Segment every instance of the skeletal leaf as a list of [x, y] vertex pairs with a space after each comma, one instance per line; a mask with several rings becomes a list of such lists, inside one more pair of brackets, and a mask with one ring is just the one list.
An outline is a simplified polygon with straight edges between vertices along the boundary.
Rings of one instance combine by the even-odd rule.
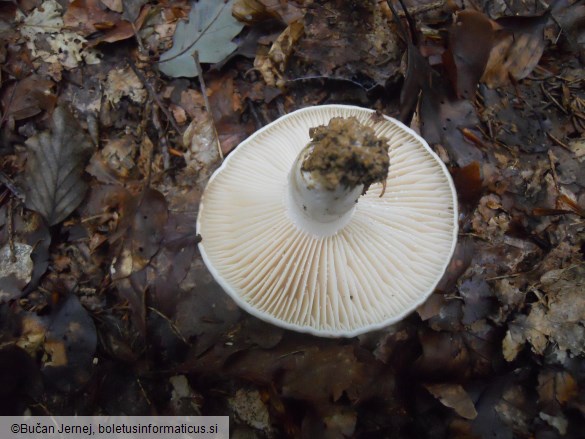
[[50, 226], [62, 221], [75, 210], [85, 196], [87, 186], [82, 177], [83, 171], [93, 148], [90, 138], [79, 126], [71, 114], [64, 107], [57, 107], [53, 113], [51, 130], [43, 132], [26, 140], [29, 152], [24, 178], [24, 182], [26, 194], [26, 206], [42, 215]]
[[236, 44], [231, 41], [241, 30], [244, 25], [236, 20], [231, 13], [234, 0], [226, 2], [219, 2], [215, 0], [192, 1], [188, 22], [180, 22], [177, 26], [173, 40], [173, 47], [160, 56], [159, 69], [168, 76], [177, 77], [196, 77], [198, 74], [193, 55], [197, 51], [201, 63], [217, 63], [223, 60], [237, 48]]

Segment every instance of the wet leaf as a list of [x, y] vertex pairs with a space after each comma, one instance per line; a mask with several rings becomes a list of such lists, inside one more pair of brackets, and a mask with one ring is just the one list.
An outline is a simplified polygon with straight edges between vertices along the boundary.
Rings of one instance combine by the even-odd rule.
[[26, 206], [42, 215], [49, 225], [54, 225], [62, 221], [78, 207], [85, 195], [87, 186], [83, 179], [83, 170], [93, 149], [93, 145], [89, 137], [79, 126], [77, 122], [68, 110], [63, 107], [57, 107], [53, 114], [50, 132], [44, 132], [27, 140], [29, 152], [24, 178], [24, 182], [26, 193]]
[[457, 194], [460, 202], [469, 206], [475, 207], [479, 201], [483, 190], [483, 180], [481, 174], [481, 170], [479, 162], [475, 161], [461, 168], [455, 168], [451, 169], [451, 174], [457, 190]]
[[473, 402], [463, 387], [456, 384], [427, 384], [425, 386], [430, 393], [441, 401], [442, 404], [455, 410], [457, 414], [467, 419], [474, 419], [477, 415]]
[[443, 54], [443, 61], [449, 72], [451, 81], [458, 97], [460, 98], [473, 99], [477, 85], [484, 72], [492, 46], [493, 34], [491, 20], [483, 13], [471, 10], [464, 10], [456, 14], [456, 19], [449, 32], [449, 49]]
[[231, 14], [233, 0], [225, 2], [218, 2], [214, 0], [202, 0], [191, 3], [191, 9], [188, 22], [180, 22], [177, 26], [173, 39], [173, 47], [161, 55], [158, 68], [165, 74], [174, 77], [196, 77], [198, 74], [193, 55], [197, 51], [201, 63], [218, 63], [236, 50], [237, 45], [231, 41], [243, 28], [243, 24], [238, 22]]
[[0, 412], [4, 416], [11, 415], [20, 416], [29, 403], [31, 399], [39, 398], [43, 389], [42, 379], [38, 367], [35, 363], [34, 359], [23, 350], [16, 346], [12, 345], [5, 345], [0, 350]]
[[52, 321], [46, 334], [45, 347], [47, 358], [42, 367], [42, 372], [53, 385], [62, 391], [71, 392], [83, 386], [91, 376], [91, 366], [97, 343], [96, 328], [92, 320], [75, 295], [69, 295], [60, 306], [52, 317]]
[[160, 192], [152, 189], [147, 189], [142, 196], [141, 202], [134, 216], [132, 225], [129, 234], [131, 242], [131, 251], [133, 263], [133, 271], [139, 270], [145, 267], [153, 256], [157, 253], [164, 235], [165, 226], [168, 218], [168, 211], [166, 199]]

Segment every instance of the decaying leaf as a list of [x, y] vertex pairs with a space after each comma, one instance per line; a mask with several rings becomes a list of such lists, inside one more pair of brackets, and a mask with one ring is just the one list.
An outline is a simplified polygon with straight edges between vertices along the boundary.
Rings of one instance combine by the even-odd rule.
[[441, 401], [442, 404], [455, 410], [461, 417], [468, 419], [474, 419], [477, 415], [473, 402], [465, 390], [461, 385], [453, 384], [429, 384], [425, 386], [430, 393]]
[[191, 3], [191, 9], [188, 22], [180, 22], [177, 26], [173, 39], [173, 47], [161, 55], [159, 63], [159, 69], [168, 76], [177, 77], [196, 77], [198, 74], [193, 55], [197, 51], [201, 63], [217, 63], [223, 60], [237, 48], [236, 44], [231, 41], [243, 28], [243, 24], [239, 22], [232, 16], [231, 12], [234, 0], [230, 0], [226, 2], [219, 2], [215, 0], [202, 0]]
[[329, 0], [315, 3], [307, 10], [302, 21], [304, 33], [294, 48], [294, 53], [288, 63], [287, 76], [291, 80], [314, 76], [348, 81], [358, 85], [367, 90], [390, 83], [398, 77], [399, 60], [403, 52], [400, 41], [394, 30], [393, 24], [389, 22], [381, 5], [386, 2], [367, 0], [358, 2]]
[[187, 150], [184, 155], [188, 168], [203, 176], [209, 177], [220, 162], [219, 149], [219, 145], [213, 121], [209, 114], [205, 112], [199, 118], [193, 119], [183, 134], [183, 144]]
[[26, 191], [26, 206], [42, 215], [50, 226], [62, 221], [75, 210], [84, 198], [87, 186], [82, 177], [85, 165], [93, 149], [93, 145], [89, 137], [79, 126], [77, 122], [68, 110], [63, 107], [57, 107], [53, 113], [51, 130], [30, 138], [26, 142], [29, 152], [24, 178], [24, 183]]
[[284, 72], [290, 56], [294, 49], [294, 45], [298, 42], [304, 31], [304, 25], [300, 22], [293, 22], [281, 33], [271, 47], [267, 54], [260, 53], [255, 57], [254, 65], [261, 73], [266, 84], [270, 86], [276, 86], [283, 87], [285, 82], [283, 78]]
[[61, 15], [61, 5], [54, 0], [46, 0], [40, 7], [36, 9], [27, 17], [21, 17], [22, 23], [21, 33], [27, 42], [27, 46], [34, 56], [42, 57], [43, 61], [49, 64], [62, 66], [69, 70], [78, 67], [82, 61], [88, 64], [98, 64], [100, 60], [96, 51], [84, 46], [87, 41], [84, 37], [74, 32], [63, 29], [64, 24]]
[[263, 431], [266, 434], [271, 434], [270, 416], [266, 405], [262, 398], [260, 392], [256, 390], [238, 389], [233, 397], [229, 399], [229, 403], [237, 418], [244, 422], [255, 429]]
[[565, 355], [567, 351], [577, 355], [585, 353], [585, 329], [582, 324], [585, 320], [585, 303], [582, 299], [582, 293], [584, 289], [585, 269], [581, 264], [564, 269], [554, 270], [545, 274], [541, 279], [543, 289], [547, 294], [548, 304], [537, 303], [533, 305], [528, 315], [520, 315], [511, 323], [503, 343], [504, 354], [507, 361], [512, 361], [524, 344], [527, 340], [536, 354], [543, 355], [549, 343], [554, 343], [555, 349], [561, 357]]
[[146, 99], [147, 93], [142, 83], [135, 73], [129, 67], [122, 69], [114, 69], [109, 72], [108, 75], [104, 93], [108, 100], [114, 105], [118, 104], [122, 97], [127, 97], [138, 104], [143, 103]]
[[8, 243], [0, 248], [0, 303], [13, 299], [19, 296], [21, 291], [31, 279], [33, 268], [33, 262], [30, 257], [33, 250], [32, 246], [22, 243], [14, 243], [14, 254]]

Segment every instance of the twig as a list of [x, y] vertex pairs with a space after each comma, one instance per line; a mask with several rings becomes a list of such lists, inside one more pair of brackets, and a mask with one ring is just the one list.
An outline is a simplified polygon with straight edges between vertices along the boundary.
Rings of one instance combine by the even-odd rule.
[[163, 158], [163, 165], [166, 172], [170, 167], [170, 162], [169, 147], [167, 138], [162, 127], [158, 113], [158, 106], [154, 105], [152, 109], [153, 121], [153, 126], [157, 129], [159, 136], [159, 142], [161, 146], [161, 150]]
[[9, 191], [16, 197], [20, 200], [24, 202], [25, 198], [23, 193], [17, 188], [11, 179], [7, 176], [0, 169], [0, 183], [4, 184]]
[[176, 123], [173, 116], [166, 108], [158, 96], [158, 95], [152, 86], [145, 77], [135, 65], [133, 61], [130, 58], [128, 61], [131, 68], [145, 87], [150, 96], [158, 105], [161, 110], [165, 115], [178, 134], [183, 134], [182, 131]]
[[552, 135], [552, 134], [548, 132], [547, 135], [550, 139], [558, 145], [564, 148], [569, 151], [572, 151], [570, 147], [564, 143], [559, 139]]
[[548, 151], [548, 156], [554, 182], [556, 190], [560, 193], [560, 191], [556, 169], [555, 162], [556, 157], [553, 154], [551, 150]]
[[203, 77], [203, 73], [199, 59], [198, 51], [194, 51], [192, 55], [195, 63], [199, 79], [200, 86], [207, 112], [212, 123], [215, 136], [217, 144], [218, 152], [220, 159], [223, 160], [224, 158], [220, 142], [218, 133], [216, 128], [207, 93], [205, 82]]
[[9, 197], [8, 208], [7, 216], [8, 216], [7, 220], [8, 224], [8, 238], [9, 242], [10, 258], [12, 263], [16, 263], [17, 261], [15, 249], [14, 236], [14, 208], [13, 197]]
[[546, 89], [543, 82], [541, 82], [540, 85], [542, 91], [544, 95], [552, 101], [563, 113], [568, 114], [569, 112], [552, 96]]

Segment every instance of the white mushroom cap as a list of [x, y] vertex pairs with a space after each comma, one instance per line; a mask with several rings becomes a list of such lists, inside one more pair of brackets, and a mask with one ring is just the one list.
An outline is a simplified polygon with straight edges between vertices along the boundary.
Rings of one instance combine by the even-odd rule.
[[[259, 130], [235, 149], [210, 179], [200, 205], [197, 228], [202, 237], [199, 248], [205, 263], [216, 280], [238, 305], [254, 316], [285, 328], [327, 337], [353, 336], [398, 322], [428, 298], [441, 278], [453, 254], [457, 237], [457, 200], [454, 186], [446, 167], [420, 136], [400, 122], [388, 117], [377, 118], [372, 110], [346, 105], [326, 105], [305, 108], [286, 115]], [[328, 224], [314, 223], [303, 215], [289, 188], [289, 175], [300, 153], [310, 141], [309, 128], [328, 124], [331, 118], [355, 116], [362, 124], [373, 127], [377, 136], [388, 139], [390, 163], [384, 195], [381, 183], [372, 184], [351, 210], [330, 228]]]

